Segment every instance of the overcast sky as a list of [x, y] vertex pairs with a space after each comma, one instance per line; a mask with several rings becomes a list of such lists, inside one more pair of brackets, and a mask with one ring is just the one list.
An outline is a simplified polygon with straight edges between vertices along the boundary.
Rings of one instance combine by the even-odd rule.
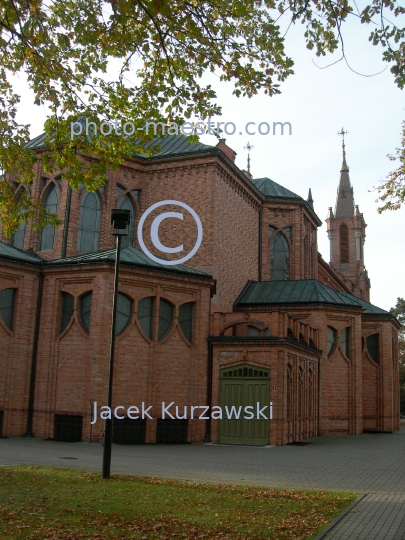
[[[341, 138], [336, 134], [342, 127], [349, 132], [346, 138], [346, 152], [355, 199], [368, 224], [365, 248], [365, 261], [371, 281], [371, 302], [387, 310], [395, 305], [397, 297], [405, 297], [404, 272], [405, 252], [404, 209], [377, 214], [376, 192], [370, 192], [396, 165], [385, 157], [399, 146], [401, 137], [401, 123], [405, 116], [402, 92], [396, 86], [388, 67], [382, 74], [372, 77], [364, 77], [353, 73], [345, 63], [341, 62], [326, 69], [320, 69], [314, 65], [324, 66], [337, 59], [339, 54], [320, 59], [305, 48], [302, 28], [300, 24], [290, 30], [286, 39], [287, 52], [295, 62], [295, 73], [281, 85], [282, 94], [271, 98], [261, 94], [251, 99], [232, 97], [232, 84], [221, 83], [215, 75], [210, 75], [210, 80], [217, 92], [223, 109], [222, 121], [235, 123], [237, 127], [236, 135], [224, 135], [228, 143], [237, 153], [236, 163], [241, 169], [246, 168], [247, 154], [243, 148], [249, 141], [254, 147], [251, 153], [251, 172], [255, 178], [266, 176], [305, 198], [312, 187], [315, 212], [324, 222], [329, 205], [334, 209], [342, 159]], [[346, 25], [343, 33], [348, 61], [353, 69], [364, 74], [374, 74], [387, 67], [381, 59], [381, 50], [368, 43], [369, 27], [361, 26], [354, 21]], [[41, 133], [47, 110], [32, 104], [32, 96], [27, 90], [24, 94], [20, 119], [26, 122], [28, 117], [32, 125], [31, 133], [33, 137]], [[293, 135], [239, 135], [247, 122], [262, 123], [291, 122]], [[325, 223], [318, 231], [318, 248], [325, 260], [329, 262], [329, 245]], [[213, 136], [202, 136], [202, 142], [215, 145], [217, 141]], [[24, 85], [22, 77], [17, 88], [21, 92]]]

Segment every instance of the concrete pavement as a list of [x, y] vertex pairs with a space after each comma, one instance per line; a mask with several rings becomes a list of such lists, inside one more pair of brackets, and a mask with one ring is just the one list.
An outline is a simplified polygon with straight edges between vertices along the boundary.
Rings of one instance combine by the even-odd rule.
[[[324, 538], [346, 540], [405, 540], [405, 426], [401, 431], [393, 434], [366, 434], [356, 437], [317, 437], [307, 440], [305, 445], [290, 445], [283, 447], [244, 447], [232, 445], [168, 445], [112, 446], [112, 473], [130, 474], [209, 482], [356, 492], [368, 494], [329, 530], [325, 533]], [[91, 471], [101, 471], [102, 457], [102, 448], [101, 444], [77, 443], [62, 443], [37, 439], [14, 438], [0, 440], [0, 466], [31, 464], [66, 467]]]

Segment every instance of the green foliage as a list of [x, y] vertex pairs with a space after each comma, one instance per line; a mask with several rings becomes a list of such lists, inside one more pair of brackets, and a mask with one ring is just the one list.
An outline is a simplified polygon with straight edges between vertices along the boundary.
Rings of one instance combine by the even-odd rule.
[[405, 299], [401, 298], [397, 298], [397, 302], [395, 307], [390, 309], [390, 313], [392, 313], [398, 320], [401, 325], [399, 332], [399, 370], [400, 392], [400, 402], [401, 414], [405, 416]]
[[336, 516], [355, 498], [354, 494], [346, 493], [246, 487], [227, 485], [214, 485], [150, 478], [123, 476], [114, 476], [108, 481], [102, 480], [100, 474], [51, 468], [29, 467], [0, 468], [0, 536], [2, 540], [19, 538], [30, 539], [87, 540], [91, 538], [100, 540], [105, 538], [124, 539], [211, 539], [256, 540], [268, 538], [307, 540]]
[[380, 185], [375, 188], [380, 195], [376, 202], [384, 203], [378, 209], [379, 213], [380, 213], [386, 210], [396, 210], [401, 207], [405, 200], [405, 121], [402, 124], [402, 132], [401, 147], [396, 149], [395, 155], [389, 155], [388, 158], [394, 162], [399, 162], [399, 167], [388, 174], [385, 182], [381, 182]]
[[[355, 1], [299, 0], [272, 0], [264, 2], [257, 0], [136, 0], [129, 2], [118, 0], [0, 0], [0, 171], [8, 174], [0, 182], [0, 215], [6, 234], [11, 235], [21, 220], [32, 219], [38, 228], [56, 217], [45, 214], [29, 193], [13, 203], [13, 195], [6, 183], [15, 182], [29, 188], [33, 178], [32, 165], [38, 158], [44, 159], [47, 171], [61, 170], [74, 188], [83, 183], [90, 192], [105, 183], [108, 170], [118, 168], [125, 158], [140, 150], [148, 135], [138, 130], [136, 139], [115, 134], [70, 139], [70, 123], [82, 116], [99, 124], [103, 121], [131, 122], [137, 127], [143, 127], [145, 120], [181, 123], [190, 117], [204, 119], [221, 113], [214, 89], [202, 82], [202, 74], [215, 71], [221, 81], [233, 81], [235, 96], [252, 97], [261, 90], [270, 96], [280, 93], [280, 83], [293, 73], [293, 63], [284, 50], [284, 40], [277, 22], [281, 16], [289, 17], [294, 24], [299, 21], [304, 25], [308, 48], [323, 56], [342, 45], [340, 27], [350, 15], [356, 14], [362, 24], [374, 24], [369, 41], [384, 48], [383, 59], [389, 63], [397, 84], [402, 88], [405, 84], [403, 30], [392, 24], [386, 27], [385, 10], [395, 17], [404, 14], [404, 9], [392, 1], [374, 0], [359, 13]], [[33, 103], [49, 107], [51, 113], [46, 122], [47, 148], [39, 155], [23, 147], [29, 137], [29, 126], [17, 124], [16, 117], [20, 99], [10, 84], [11, 75], [25, 73], [35, 97]]]

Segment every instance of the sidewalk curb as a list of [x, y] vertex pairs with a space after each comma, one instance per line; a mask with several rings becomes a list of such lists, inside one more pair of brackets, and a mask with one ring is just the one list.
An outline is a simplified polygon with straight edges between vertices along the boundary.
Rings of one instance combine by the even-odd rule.
[[340, 514], [315, 537], [311, 540], [319, 540], [323, 539], [330, 530], [348, 513], [360, 502], [369, 494], [365, 493], [361, 495], [354, 501]]

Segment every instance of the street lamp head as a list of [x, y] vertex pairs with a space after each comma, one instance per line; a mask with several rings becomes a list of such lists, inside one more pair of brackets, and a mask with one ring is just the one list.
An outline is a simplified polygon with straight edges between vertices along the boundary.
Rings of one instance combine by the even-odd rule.
[[126, 229], [130, 222], [130, 210], [120, 209], [112, 209], [111, 212], [111, 224], [112, 222], [114, 228], [120, 230]]

